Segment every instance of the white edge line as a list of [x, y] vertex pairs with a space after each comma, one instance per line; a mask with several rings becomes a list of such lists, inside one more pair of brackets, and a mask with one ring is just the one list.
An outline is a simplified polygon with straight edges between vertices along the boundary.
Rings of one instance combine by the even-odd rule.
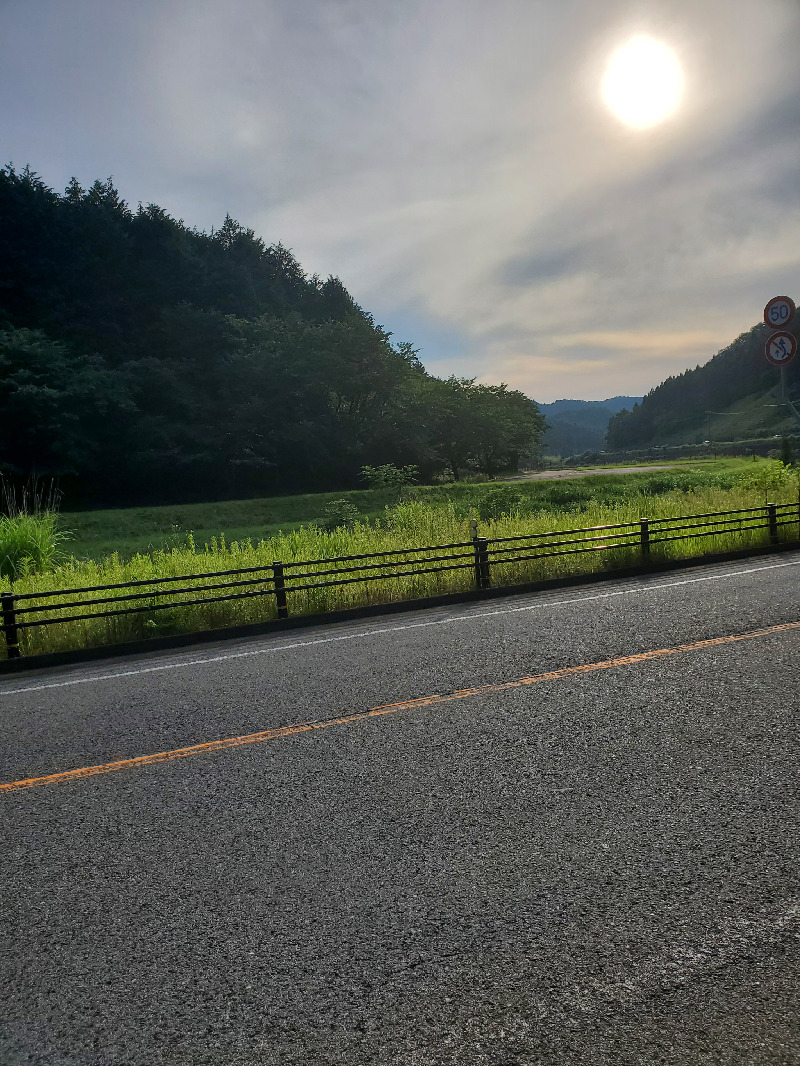
[[96, 682], [249, 657], [323, 644], [366, 638], [379, 635], [459, 622], [467, 622], [500, 615], [543, 609], [548, 607], [565, 606], [615, 597], [665, 589], [691, 584], [741, 576], [768, 570], [800, 565], [799, 560], [703, 576], [658, 584], [640, 586], [587, 596], [576, 596], [563, 600], [538, 601], [529, 605], [457, 615], [447, 618], [390, 627], [386, 627], [262, 648], [241, 652], [237, 652], [143, 668], [12, 689], [0, 690], [2, 696]]

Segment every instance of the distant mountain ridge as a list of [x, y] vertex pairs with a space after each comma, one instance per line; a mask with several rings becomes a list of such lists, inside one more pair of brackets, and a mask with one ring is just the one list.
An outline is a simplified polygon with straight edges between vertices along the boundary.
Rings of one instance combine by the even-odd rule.
[[545, 454], [563, 456], [604, 449], [607, 428], [612, 417], [624, 409], [631, 410], [643, 397], [625, 396], [616, 396], [602, 401], [591, 401], [572, 399], [560, 399], [551, 403], [538, 403], [539, 410], [546, 417], [548, 425], [542, 441], [542, 447]]
[[617, 396], [601, 401], [591, 401], [575, 399], [560, 399], [550, 403], [537, 403], [538, 407], [546, 417], [560, 415], [567, 411], [587, 411], [599, 408], [610, 408], [614, 414], [625, 408], [630, 409], [633, 404], [641, 401], [642, 397], [628, 396]]

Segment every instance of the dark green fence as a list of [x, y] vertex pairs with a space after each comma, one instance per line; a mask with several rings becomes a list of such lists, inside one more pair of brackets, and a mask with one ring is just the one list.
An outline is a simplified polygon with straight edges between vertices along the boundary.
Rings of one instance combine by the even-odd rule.
[[[266, 566], [34, 593], [2, 593], [2, 628], [8, 658], [20, 658], [20, 634], [23, 629], [119, 615], [142, 613], [256, 597], [275, 597], [277, 618], [288, 618], [291, 606], [311, 590], [457, 570], [471, 570], [475, 589], [483, 590], [503, 583], [503, 569], [510, 564], [587, 553], [625, 550], [626, 558], [647, 563], [654, 548], [670, 542], [767, 530], [770, 543], [779, 544], [781, 526], [800, 525], [799, 504], [767, 504], [761, 507], [602, 526], [488, 539], [477, 536], [469, 541], [359, 555], [290, 562], [276, 561]], [[89, 593], [113, 593], [90, 599], [69, 599]], [[85, 610], [114, 604], [113, 610]], [[203, 583], [178, 587], [187, 581]]]

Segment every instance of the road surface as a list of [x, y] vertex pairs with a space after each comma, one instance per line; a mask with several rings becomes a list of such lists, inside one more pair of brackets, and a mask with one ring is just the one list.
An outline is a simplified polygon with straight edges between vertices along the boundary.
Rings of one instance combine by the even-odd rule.
[[800, 880], [798, 837], [800, 552], [699, 569], [375, 619], [0, 678], [2, 833], [0, 1059], [4, 1066], [316, 1066], [527, 1066], [531, 1064], [797, 1064], [800, 1060]]

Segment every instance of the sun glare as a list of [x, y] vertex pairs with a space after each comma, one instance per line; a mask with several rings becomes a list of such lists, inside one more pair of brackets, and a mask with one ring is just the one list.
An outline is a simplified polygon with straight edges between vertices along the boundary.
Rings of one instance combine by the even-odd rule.
[[616, 50], [610, 57], [602, 83], [603, 101], [620, 120], [631, 127], [642, 129], [656, 125], [672, 115], [680, 104], [683, 88], [683, 73], [675, 53], [663, 43], [647, 36], [636, 36]]

